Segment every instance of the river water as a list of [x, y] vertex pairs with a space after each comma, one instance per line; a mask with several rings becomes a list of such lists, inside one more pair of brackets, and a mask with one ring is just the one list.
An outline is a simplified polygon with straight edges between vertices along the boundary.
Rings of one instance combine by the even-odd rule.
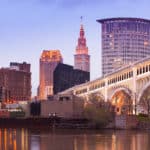
[[15, 129], [1, 128], [0, 131], [0, 150], [150, 150], [150, 132], [148, 131], [126, 131], [120, 130], [116, 131], [112, 130], [86, 131], [82, 130], [55, 130], [47, 129], [43, 130], [37, 129]]

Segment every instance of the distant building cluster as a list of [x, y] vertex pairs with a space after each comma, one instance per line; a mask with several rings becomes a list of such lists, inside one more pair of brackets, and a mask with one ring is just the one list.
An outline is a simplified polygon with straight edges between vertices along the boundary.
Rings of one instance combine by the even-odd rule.
[[[101, 19], [96, 21], [102, 24], [102, 51], [101, 49], [102, 57], [102, 74], [105, 76], [119, 68], [123, 67], [137, 61], [150, 55], [150, 20], [143, 19], [137, 18], [110, 18], [106, 19]], [[63, 57], [60, 50], [43, 50], [39, 62], [39, 84], [37, 92], [37, 100], [44, 100], [48, 99], [51, 100], [51, 96], [58, 94], [63, 91], [74, 86], [90, 81], [90, 57], [88, 48], [86, 42], [85, 34], [83, 25], [81, 23], [77, 45], [75, 50], [74, 59], [74, 66], [69, 65], [63, 63]], [[31, 100], [31, 77], [30, 64], [25, 62], [21, 63], [15, 62], [11, 62], [9, 68], [0, 68], [0, 103], [4, 102], [5, 103], [22, 101], [27, 101]], [[100, 84], [101, 87], [104, 84]]]
[[74, 56], [74, 66], [66, 65], [68, 64], [63, 64], [63, 58], [60, 51], [58, 50], [44, 50], [40, 58], [40, 69], [39, 79], [40, 81], [38, 89], [38, 99], [42, 100], [43, 99], [47, 99], [47, 97], [51, 96], [66, 89], [79, 84], [84, 83], [90, 80], [90, 57], [88, 53], [88, 48], [86, 45], [86, 39], [84, 35], [85, 34], [84, 32], [83, 25], [81, 25], [80, 32], [78, 40], [78, 44], [76, 48], [76, 52]]

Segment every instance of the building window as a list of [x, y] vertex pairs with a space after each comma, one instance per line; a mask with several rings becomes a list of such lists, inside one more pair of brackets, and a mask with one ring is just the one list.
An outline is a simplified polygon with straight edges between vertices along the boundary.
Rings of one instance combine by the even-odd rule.
[[148, 66], [146, 66], [146, 72], [148, 72]]

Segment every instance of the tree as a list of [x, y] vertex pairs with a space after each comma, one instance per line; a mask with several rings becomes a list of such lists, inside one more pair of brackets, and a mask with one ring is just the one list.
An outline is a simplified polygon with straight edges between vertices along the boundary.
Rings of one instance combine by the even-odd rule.
[[97, 127], [103, 127], [107, 125], [112, 119], [112, 116], [110, 112], [104, 110], [106, 109], [102, 108], [99, 108], [99, 109], [91, 105], [88, 105], [84, 110], [84, 117], [86, 118]]
[[112, 114], [113, 114], [110, 108], [111, 104], [108, 102], [104, 102], [104, 100], [100, 94], [92, 94], [89, 96], [89, 100], [87, 105], [85, 106], [84, 111], [84, 117], [91, 121], [91, 123], [95, 124], [97, 128], [98, 127], [103, 127], [107, 125], [113, 118], [112, 119]]
[[89, 95], [89, 100], [87, 101], [91, 104], [96, 106], [97, 107], [103, 106], [104, 104], [104, 99], [101, 94], [97, 93], [93, 93]]

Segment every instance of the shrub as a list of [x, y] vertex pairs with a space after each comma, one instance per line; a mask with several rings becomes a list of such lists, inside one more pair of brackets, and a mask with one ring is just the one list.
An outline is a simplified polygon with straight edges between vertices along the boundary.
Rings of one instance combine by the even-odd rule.
[[111, 112], [106, 110], [104, 107], [97, 107], [94, 105], [91, 104], [87, 105], [84, 109], [84, 117], [91, 121], [93, 123], [98, 127], [103, 127], [107, 125], [113, 118], [112, 119], [112, 114]]

